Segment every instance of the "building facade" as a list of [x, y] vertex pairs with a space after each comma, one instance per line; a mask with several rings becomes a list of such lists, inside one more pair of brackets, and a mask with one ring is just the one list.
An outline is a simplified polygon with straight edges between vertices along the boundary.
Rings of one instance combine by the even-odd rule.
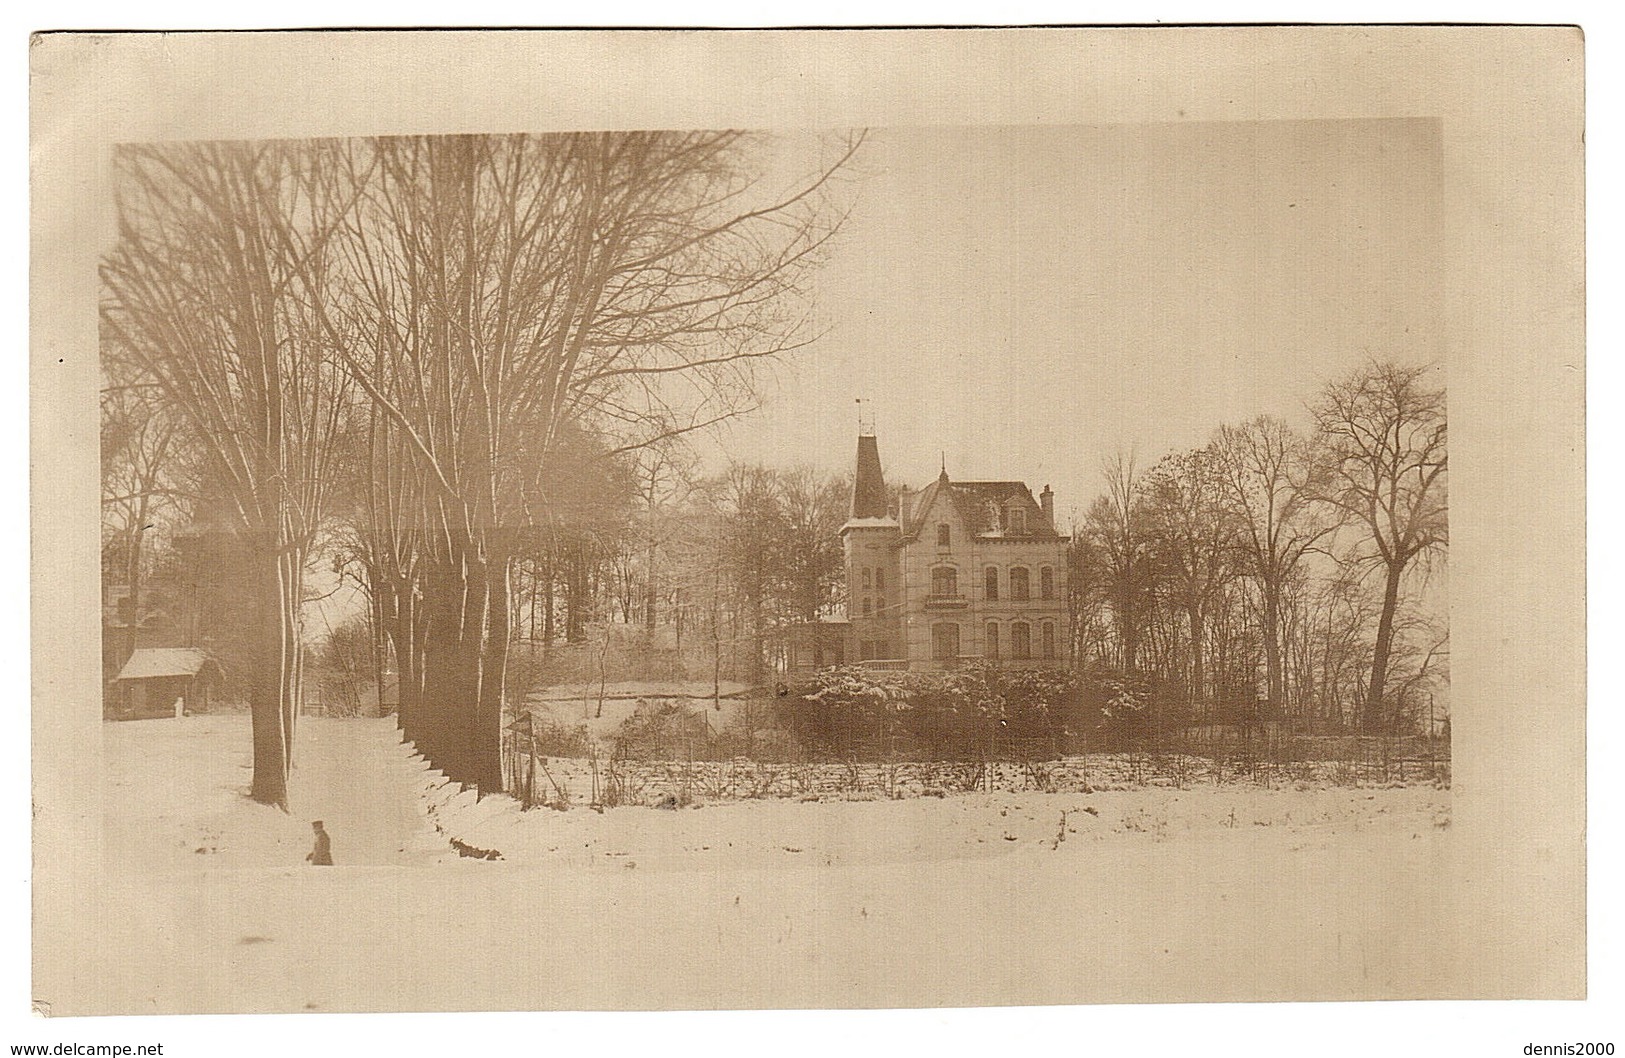
[[895, 497], [887, 490], [875, 435], [860, 434], [851, 515], [842, 529], [849, 610], [840, 653], [844, 661], [891, 669], [936, 670], [980, 659], [1012, 666], [1064, 665], [1068, 634], [1066, 540], [1054, 527], [1054, 496], [1047, 485], [1037, 499], [1021, 481], [952, 481], [945, 468], [925, 490], [899, 489]]

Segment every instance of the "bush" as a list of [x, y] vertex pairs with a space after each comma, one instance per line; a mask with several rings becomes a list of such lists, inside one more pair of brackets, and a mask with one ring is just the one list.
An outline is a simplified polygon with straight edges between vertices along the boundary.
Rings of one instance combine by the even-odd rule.
[[940, 760], [1027, 759], [1064, 753], [1076, 737], [1098, 725], [1100, 713], [1089, 710], [1081, 681], [1071, 672], [1055, 669], [1005, 669], [981, 663], [946, 672], [921, 673], [872, 671], [854, 666], [819, 672], [802, 694], [779, 701], [778, 721], [810, 754], [827, 759], [892, 759], [904, 756]]

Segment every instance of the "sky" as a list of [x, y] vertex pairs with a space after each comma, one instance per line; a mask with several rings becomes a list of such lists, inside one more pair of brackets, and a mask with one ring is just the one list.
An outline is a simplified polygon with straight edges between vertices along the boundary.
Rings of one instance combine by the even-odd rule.
[[1063, 524], [1098, 493], [1103, 459], [1122, 450], [1146, 467], [1166, 453], [1202, 444], [1218, 425], [1270, 413], [1304, 425], [1306, 403], [1327, 380], [1344, 375], [1370, 355], [1418, 363], [1444, 360], [1437, 275], [1443, 267], [1441, 129], [1433, 119], [1070, 126], [895, 128], [870, 131], [846, 185], [853, 209], [813, 287], [819, 341], [777, 369], [763, 411], [717, 435], [708, 455], [848, 471], [854, 458], [858, 398], [868, 402], [889, 481], [924, 486], [943, 460], [954, 479], [1021, 479], [1037, 490], [1052, 483]]

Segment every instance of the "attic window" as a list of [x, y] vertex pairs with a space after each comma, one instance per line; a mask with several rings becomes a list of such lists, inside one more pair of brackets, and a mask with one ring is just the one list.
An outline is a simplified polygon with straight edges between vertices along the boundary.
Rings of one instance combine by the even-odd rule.
[[937, 546], [945, 548], [951, 546], [951, 532], [950, 525], [946, 524], [939, 524], [937, 528]]
[[1009, 533], [1016, 535], [1025, 535], [1027, 531], [1026, 522], [1026, 509], [1020, 506], [1013, 505], [1009, 510], [1007, 523]]

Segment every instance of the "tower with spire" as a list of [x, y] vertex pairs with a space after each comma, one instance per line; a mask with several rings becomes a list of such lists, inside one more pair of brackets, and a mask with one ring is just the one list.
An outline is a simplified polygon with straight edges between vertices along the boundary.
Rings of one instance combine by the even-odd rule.
[[943, 457], [936, 480], [919, 492], [887, 488], [872, 420], [865, 421], [861, 410], [850, 516], [841, 529], [847, 588], [847, 630], [839, 658], [824, 657], [822, 664], [853, 663], [888, 669], [936, 670], [979, 659], [1017, 667], [1064, 665], [1068, 638], [1066, 599], [1066, 539], [1054, 530], [1054, 497], [1047, 484], [1039, 498], [1021, 481], [952, 481]]
[[874, 661], [897, 658], [902, 648], [900, 540], [901, 527], [890, 502], [872, 422], [866, 425], [860, 420], [852, 500], [849, 517], [841, 529], [847, 586], [849, 632], [846, 653], [848, 661]]

